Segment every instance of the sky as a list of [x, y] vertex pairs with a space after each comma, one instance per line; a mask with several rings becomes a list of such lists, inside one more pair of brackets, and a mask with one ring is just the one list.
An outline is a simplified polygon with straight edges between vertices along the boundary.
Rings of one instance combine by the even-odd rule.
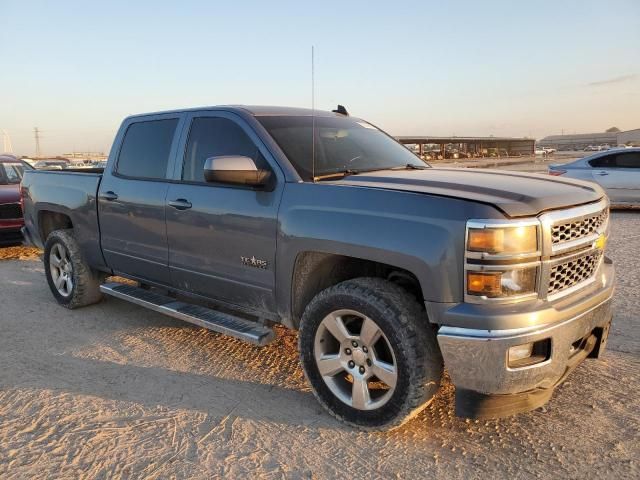
[[578, 1], [332, 1], [174, 1], [156, 0], [64, 1], [0, 0], [0, 129], [9, 132], [15, 154], [35, 154], [34, 127], [40, 128], [42, 153], [52, 155], [72, 151], [108, 151], [121, 120], [129, 114], [186, 107], [223, 104], [253, 104], [311, 107], [311, 45], [315, 47], [315, 107], [329, 110], [342, 103], [351, 114], [368, 120], [395, 135], [492, 135], [542, 137], [549, 134], [601, 131], [614, 125], [624, 130], [640, 127], [640, 0]]

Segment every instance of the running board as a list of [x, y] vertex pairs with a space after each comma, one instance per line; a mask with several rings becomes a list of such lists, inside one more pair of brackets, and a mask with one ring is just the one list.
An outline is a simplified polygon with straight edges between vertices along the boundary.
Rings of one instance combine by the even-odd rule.
[[228, 335], [259, 346], [263, 346], [271, 342], [275, 337], [275, 332], [270, 328], [260, 324], [225, 313], [196, 305], [178, 301], [174, 298], [129, 285], [115, 282], [110, 282], [99, 286], [102, 293], [124, 300], [149, 309], [199, 326], [223, 334]]

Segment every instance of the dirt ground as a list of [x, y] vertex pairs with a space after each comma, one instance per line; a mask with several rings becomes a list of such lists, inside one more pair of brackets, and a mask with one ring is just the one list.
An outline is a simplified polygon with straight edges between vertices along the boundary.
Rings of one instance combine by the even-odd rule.
[[18, 246], [7, 248], [0, 248], [0, 260], [33, 260], [38, 259], [41, 253], [37, 248]]
[[586, 360], [569, 378], [544, 409], [492, 422], [457, 419], [453, 413], [453, 386], [446, 384], [431, 406], [404, 427], [389, 433], [361, 433], [339, 424], [321, 409], [308, 389], [297, 359], [296, 334], [280, 329], [277, 342], [260, 349], [113, 299], [82, 310], [68, 311], [55, 304], [48, 290], [36, 251], [2, 250], [0, 267], [0, 479], [53, 478], [465, 478], [640, 478], [640, 459], [640, 340], [638, 275], [640, 271], [640, 212], [613, 213], [613, 238], [608, 249], [617, 264], [619, 281], [609, 351], [601, 361]]

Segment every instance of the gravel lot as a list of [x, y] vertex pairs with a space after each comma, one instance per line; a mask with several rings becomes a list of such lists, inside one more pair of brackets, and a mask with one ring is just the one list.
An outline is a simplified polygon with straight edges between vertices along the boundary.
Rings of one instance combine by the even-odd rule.
[[617, 264], [619, 284], [609, 350], [603, 361], [587, 361], [577, 369], [545, 408], [507, 419], [481, 422], [457, 419], [453, 413], [453, 387], [447, 383], [431, 406], [403, 428], [389, 433], [360, 433], [343, 426], [322, 411], [307, 387], [297, 358], [295, 333], [281, 330], [277, 341], [262, 350], [111, 298], [93, 307], [70, 312], [56, 305], [48, 290], [40, 261], [34, 260], [34, 250], [3, 251], [0, 262], [0, 478], [210, 478], [214, 477], [261, 478], [438, 478], [638, 478], [640, 474], [640, 410], [637, 397], [640, 390], [640, 291], [637, 285], [640, 269], [640, 212], [613, 213], [613, 237], [608, 251]]

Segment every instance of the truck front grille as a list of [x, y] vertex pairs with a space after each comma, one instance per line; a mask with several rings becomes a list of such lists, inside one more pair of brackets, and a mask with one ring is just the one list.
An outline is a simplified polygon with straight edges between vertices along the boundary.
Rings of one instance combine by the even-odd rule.
[[2, 204], [0, 207], [0, 219], [4, 220], [11, 219], [18, 219], [23, 217], [21, 208], [19, 204]]
[[555, 225], [552, 228], [552, 242], [554, 245], [580, 239], [597, 232], [606, 224], [609, 214], [607, 208], [597, 213], [581, 219]]
[[602, 255], [602, 251], [593, 251], [588, 254], [563, 263], [558, 264], [552, 267], [550, 273], [550, 279], [548, 289], [548, 295], [552, 295], [577, 285], [591, 278], [595, 273], [599, 265]]

